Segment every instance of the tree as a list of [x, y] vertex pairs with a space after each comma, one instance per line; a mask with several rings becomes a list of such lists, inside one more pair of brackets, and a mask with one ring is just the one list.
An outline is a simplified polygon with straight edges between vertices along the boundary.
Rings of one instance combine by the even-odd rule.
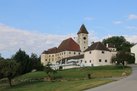
[[130, 48], [135, 44], [133, 44], [129, 42], [122, 36], [114, 36], [103, 40], [102, 42], [106, 45], [108, 42], [108, 44], [112, 44], [116, 46], [115, 47], [117, 48], [117, 51], [121, 51], [130, 52]]
[[44, 71], [47, 73], [49, 80], [52, 80], [53, 77], [51, 76], [57, 72], [57, 71], [51, 68], [51, 64], [49, 62], [45, 67]]
[[40, 70], [44, 70], [42, 69], [44, 68], [40, 61], [40, 57], [39, 59], [38, 56], [34, 53], [32, 53], [30, 57], [31, 64], [32, 66], [31, 65], [32, 69]]
[[0, 60], [4, 60], [4, 59], [1, 55], [0, 53]]
[[122, 64], [122, 65], [124, 69], [125, 64], [130, 62], [132, 60], [133, 61], [135, 59], [131, 59], [134, 57], [128, 52], [125, 52], [121, 51], [117, 53], [115, 57], [114, 55], [112, 58], [112, 63], [121, 64]]
[[5, 77], [9, 79], [8, 80], [11, 87], [12, 85], [12, 79], [16, 76], [17, 72], [17, 70], [19, 66], [16, 62], [11, 60], [12, 61], [3, 60], [5, 61], [0, 61], [0, 72], [4, 78]]
[[16, 54], [11, 58], [14, 60], [18, 63], [19, 63], [19, 68], [18, 73], [20, 74], [24, 74], [31, 71], [30, 63], [31, 65], [31, 63], [29, 59], [29, 55], [26, 54], [26, 52], [20, 49], [18, 49], [20, 50], [16, 52]]

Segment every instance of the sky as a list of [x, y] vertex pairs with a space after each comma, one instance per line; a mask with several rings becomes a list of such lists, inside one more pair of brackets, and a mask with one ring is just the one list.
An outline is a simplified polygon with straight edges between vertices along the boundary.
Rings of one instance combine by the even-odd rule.
[[78, 32], [81, 25], [84, 24], [87, 29], [89, 33], [89, 42], [96, 41], [100, 41], [105, 38], [107, 38], [113, 36], [123, 36], [129, 41], [133, 43], [137, 43], [137, 0], [0, 0], [0, 52], [3, 57], [8, 58], [10, 57], [14, 54], [20, 49], [25, 50], [28, 54], [35, 53], [39, 55], [45, 50], [52, 47], [58, 46], [61, 42], [63, 40], [70, 37], [74, 37], [77, 36], [77, 32]]

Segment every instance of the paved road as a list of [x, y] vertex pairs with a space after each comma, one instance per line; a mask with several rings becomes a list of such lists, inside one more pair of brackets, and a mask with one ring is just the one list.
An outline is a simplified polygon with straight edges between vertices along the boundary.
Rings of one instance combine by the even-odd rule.
[[130, 76], [121, 80], [107, 84], [102, 86], [90, 89], [88, 90], [84, 90], [87, 91], [137, 91], [137, 65], [132, 65], [133, 72], [132, 73]]

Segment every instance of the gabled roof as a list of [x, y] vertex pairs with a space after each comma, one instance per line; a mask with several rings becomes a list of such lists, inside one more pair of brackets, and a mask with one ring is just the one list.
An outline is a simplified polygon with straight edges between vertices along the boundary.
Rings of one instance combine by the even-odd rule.
[[94, 43], [85, 50], [85, 53], [87, 51], [94, 50], [98, 50], [111, 51], [107, 48], [106, 47], [106, 46], [100, 42], [96, 42]]
[[78, 33], [77, 34], [83, 33], [88, 34], [88, 32], [84, 24], [82, 24]]
[[63, 41], [62, 42], [59, 46], [58, 49], [60, 51], [80, 51], [80, 46], [71, 38], [69, 38]]
[[42, 54], [46, 54], [57, 53], [58, 51], [57, 47], [55, 47], [48, 49], [48, 50], [43, 52]]

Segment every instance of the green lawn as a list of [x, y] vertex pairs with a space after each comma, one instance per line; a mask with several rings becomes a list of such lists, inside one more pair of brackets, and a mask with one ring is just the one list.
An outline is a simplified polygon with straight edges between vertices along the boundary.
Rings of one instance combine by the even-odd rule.
[[[120, 77], [123, 72], [125, 72], [129, 74], [131, 73], [131, 69], [132, 68], [128, 67], [123, 70], [124, 69], [120, 66], [101, 66], [97, 67], [88, 67], [84, 68], [70, 69], [59, 71], [55, 75], [55, 77], [58, 79], [52, 82], [49, 82], [41, 80], [43, 78], [47, 76], [45, 72], [42, 71], [38, 72], [32, 72], [15, 78], [13, 82], [14, 84], [14, 86], [10, 88], [8, 84], [1, 81], [0, 82], [0, 91], [80, 91], [87, 88], [96, 87], [96, 86], [110, 82], [114, 81], [110, 79], [105, 79], [107, 78], [116, 77]], [[89, 80], [87, 76], [87, 74], [91, 74], [92, 79]]]
[[113, 81], [111, 80], [92, 79], [90, 80], [86, 80], [70, 81], [54, 82], [38, 82], [28, 83], [24, 83], [16, 85], [11, 88], [12, 87], [7, 87], [2, 89], [2, 87], [0, 91], [80, 91], [84, 89], [93, 87], [107, 83]]

